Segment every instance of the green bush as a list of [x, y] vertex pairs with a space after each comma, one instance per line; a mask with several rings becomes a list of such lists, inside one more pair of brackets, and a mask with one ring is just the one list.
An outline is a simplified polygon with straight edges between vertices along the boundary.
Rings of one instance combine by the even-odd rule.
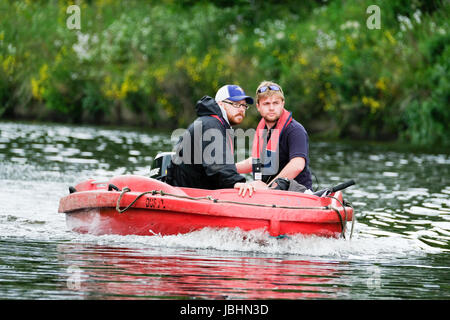
[[446, 145], [450, 145], [450, 138], [448, 129], [450, 121], [450, 82], [449, 78], [450, 70], [450, 48], [447, 44], [450, 42], [450, 38], [447, 34], [433, 38], [424, 45], [425, 55], [428, 59], [429, 64], [425, 66], [416, 73], [417, 83], [415, 93], [411, 102], [404, 112], [405, 119], [404, 120], [407, 125], [407, 129], [403, 135], [403, 139], [419, 145], [435, 144]]

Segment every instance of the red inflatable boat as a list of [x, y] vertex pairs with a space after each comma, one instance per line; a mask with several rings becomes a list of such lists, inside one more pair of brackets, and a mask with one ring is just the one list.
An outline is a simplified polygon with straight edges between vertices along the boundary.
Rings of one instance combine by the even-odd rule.
[[133, 175], [117, 176], [106, 182], [87, 180], [70, 189], [71, 193], [60, 200], [59, 212], [65, 213], [68, 228], [75, 232], [99, 235], [105, 234], [134, 235], [163, 235], [182, 234], [208, 227], [213, 228], [233, 228], [238, 227], [246, 231], [257, 229], [264, 229], [273, 237], [296, 234], [338, 237], [344, 234], [347, 221], [352, 221], [354, 210], [343, 201], [341, 190], [326, 196], [319, 196], [280, 190], [258, 190], [251, 196], [240, 197], [235, 189], [210, 190], [174, 187], [155, 179]]

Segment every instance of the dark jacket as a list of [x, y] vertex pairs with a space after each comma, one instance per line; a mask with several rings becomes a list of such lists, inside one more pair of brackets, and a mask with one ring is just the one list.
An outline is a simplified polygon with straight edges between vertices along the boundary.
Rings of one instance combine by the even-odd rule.
[[234, 184], [238, 182], [245, 182], [245, 178], [237, 172], [236, 166], [234, 162], [232, 129], [228, 123], [223, 117], [219, 106], [214, 99], [208, 96], [205, 96], [195, 104], [198, 117], [188, 128], [175, 147], [175, 154], [172, 158], [172, 162], [168, 169], [167, 182], [174, 186], [210, 189], [233, 188]]

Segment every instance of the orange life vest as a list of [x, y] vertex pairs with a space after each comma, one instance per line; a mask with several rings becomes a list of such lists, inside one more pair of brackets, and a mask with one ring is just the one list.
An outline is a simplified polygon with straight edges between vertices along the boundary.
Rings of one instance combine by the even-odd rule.
[[253, 142], [252, 151], [252, 157], [261, 159], [261, 162], [263, 166], [263, 175], [272, 175], [278, 173], [278, 149], [279, 139], [283, 130], [287, 127], [292, 120], [292, 113], [286, 110], [285, 109], [278, 120], [276, 126], [270, 130], [272, 130], [271, 136], [267, 142], [265, 141], [268, 133], [265, 120], [263, 117], [257, 126]]

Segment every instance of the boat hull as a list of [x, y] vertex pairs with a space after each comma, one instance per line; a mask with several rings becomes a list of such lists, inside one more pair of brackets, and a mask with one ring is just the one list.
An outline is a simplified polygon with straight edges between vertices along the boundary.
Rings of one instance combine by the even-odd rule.
[[[187, 233], [205, 228], [239, 228], [245, 231], [260, 229], [267, 231], [271, 236], [277, 236], [299, 234], [329, 237], [340, 237], [346, 222], [352, 220], [353, 208], [342, 206], [342, 194], [338, 191], [332, 199], [279, 190], [257, 190], [252, 197], [239, 197], [235, 189], [209, 190], [182, 188], [175, 188], [159, 181], [149, 178], [134, 176], [119, 176], [106, 183], [99, 183], [93, 180], [86, 181], [75, 187], [77, 191], [61, 199], [58, 212], [65, 212], [68, 229], [72, 231], [97, 235], [109, 234], [128, 235], [170, 235]], [[106, 190], [109, 183], [117, 186], [120, 191]], [[125, 210], [122, 214], [116, 208], [118, 201], [120, 209]], [[132, 190], [124, 192], [126, 186]]]

